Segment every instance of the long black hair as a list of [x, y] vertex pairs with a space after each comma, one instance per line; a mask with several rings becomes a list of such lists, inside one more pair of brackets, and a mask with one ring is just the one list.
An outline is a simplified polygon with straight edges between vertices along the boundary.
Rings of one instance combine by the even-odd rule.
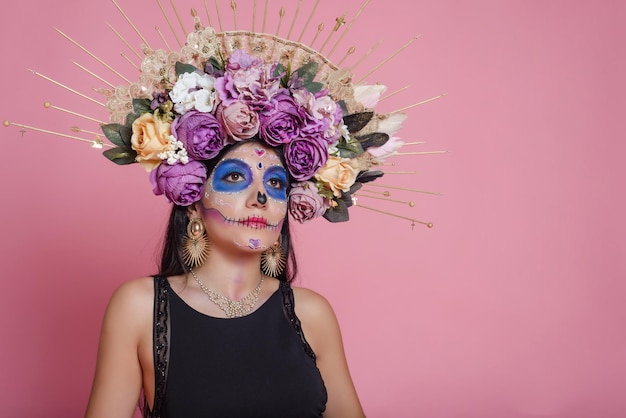
[[[172, 207], [163, 243], [159, 275], [166, 276], [180, 275], [187, 273], [188, 269], [183, 261], [182, 252], [183, 242], [186, 232], [189, 219], [187, 213], [187, 207], [172, 204]], [[293, 280], [297, 273], [297, 264], [290, 232], [289, 221], [289, 217], [286, 213], [281, 232], [281, 246], [287, 262], [284, 270], [278, 275], [277, 279], [289, 282]], [[223, 157], [226, 153], [243, 144], [250, 141], [243, 141], [224, 147], [216, 157], [210, 160], [203, 161], [207, 170], [207, 179], [217, 164]], [[272, 147], [279, 157], [286, 168], [282, 147]], [[287, 188], [287, 196], [293, 180], [289, 175], [289, 184]]]

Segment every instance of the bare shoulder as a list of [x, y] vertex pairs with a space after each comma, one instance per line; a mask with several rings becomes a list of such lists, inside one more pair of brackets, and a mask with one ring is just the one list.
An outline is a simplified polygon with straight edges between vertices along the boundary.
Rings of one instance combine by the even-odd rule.
[[154, 296], [153, 277], [141, 277], [143, 278], [134, 279], [124, 283], [115, 290], [110, 299], [105, 316], [105, 320], [110, 319], [131, 325], [134, 323], [141, 323], [147, 320], [152, 321], [152, 311]]
[[293, 289], [296, 313], [301, 321], [323, 322], [331, 320], [336, 321], [334, 312], [330, 304], [324, 296], [312, 290], [304, 288], [294, 287]]

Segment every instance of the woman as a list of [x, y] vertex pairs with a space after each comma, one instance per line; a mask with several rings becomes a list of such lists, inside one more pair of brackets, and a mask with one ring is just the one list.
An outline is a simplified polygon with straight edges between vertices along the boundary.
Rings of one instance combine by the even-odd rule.
[[[155, 402], [162, 405], [155, 416], [184, 417], [200, 416], [233, 417], [296, 417], [317, 416], [332, 417], [362, 417], [363, 413], [348, 371], [337, 321], [330, 306], [323, 297], [309, 290], [293, 288], [295, 314], [301, 323], [301, 336], [283, 312], [284, 301], [278, 289], [287, 283], [263, 274], [260, 269], [262, 253], [274, 244], [283, 233], [282, 246], [289, 248], [287, 211], [288, 173], [275, 149], [256, 141], [246, 141], [232, 147], [213, 160], [218, 164], [212, 169], [200, 201], [188, 207], [174, 206], [162, 266], [164, 270], [177, 270], [178, 274], [167, 277], [166, 285], [171, 311], [168, 375], [163, 400], [155, 400], [155, 376], [153, 338], [155, 279], [149, 276], [123, 284], [112, 297], [104, 319], [95, 377], [86, 417], [131, 417], [143, 389], [149, 411], [154, 411]], [[184, 233], [180, 228], [193, 220], [200, 220], [211, 242], [210, 251], [202, 264], [186, 273], [176, 250]], [[225, 319], [233, 313], [207, 298], [207, 290], [230, 300], [241, 300], [254, 295], [250, 310], [237, 318]], [[255, 320], [255, 316], [275, 321], [271, 323]], [[188, 317], [192, 323], [182, 323]]]
[[303, 223], [322, 216], [332, 222], [347, 221], [353, 195], [363, 184], [377, 179], [384, 173], [370, 169], [397, 150], [401, 142], [389, 139], [404, 119], [402, 114], [378, 115], [365, 107], [373, 107], [384, 88], [373, 86], [358, 90], [352, 86], [350, 73], [339, 70], [320, 54], [303, 45], [270, 35], [247, 32], [218, 33], [197, 23], [180, 52], [150, 51], [142, 64], [139, 82], [109, 92], [107, 105], [117, 123], [102, 126], [104, 134], [116, 147], [103, 152], [106, 157], [119, 164], [138, 163], [149, 171], [154, 193], [174, 204], [167, 233], [159, 276], [138, 279], [122, 285], [112, 297], [104, 319], [94, 382], [86, 418], [131, 416], [140, 394], [145, 395], [144, 412], [145, 417], [363, 417], [363, 412], [348, 371], [337, 320], [327, 301], [315, 292], [288, 286], [296, 272], [287, 218]]

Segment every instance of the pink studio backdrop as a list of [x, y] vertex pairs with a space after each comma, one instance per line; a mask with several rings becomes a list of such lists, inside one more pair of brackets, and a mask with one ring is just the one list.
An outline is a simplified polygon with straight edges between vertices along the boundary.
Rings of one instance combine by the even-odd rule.
[[[419, 175], [394, 177], [405, 186], [443, 192], [442, 196], [414, 195], [416, 217], [436, 223], [432, 230], [355, 208], [350, 224], [332, 225], [320, 221], [295, 229], [301, 272], [298, 284], [320, 291], [331, 301], [340, 320], [353, 377], [368, 417], [489, 418], [517, 417], [614, 418], [626, 416], [625, 249], [624, 146], [626, 3], [617, 1], [373, 0], [338, 50], [358, 45], [353, 61], [383, 37], [385, 43], [357, 70], [357, 79], [418, 33], [424, 36], [367, 80], [386, 83], [392, 92], [410, 83], [411, 89], [380, 104], [387, 112], [445, 92], [446, 98], [412, 109], [401, 135], [408, 141], [426, 140], [423, 150], [449, 149], [451, 154], [397, 158], [399, 169], [417, 170]], [[94, 368], [100, 322], [110, 293], [123, 281], [155, 272], [156, 248], [162, 234], [168, 208], [163, 199], [152, 196], [146, 175], [138, 166], [117, 168], [87, 145], [10, 127], [0, 129], [2, 149], [1, 179], [0, 258], [3, 274], [0, 296], [0, 415], [8, 417], [77, 417], [84, 412]], [[125, 49], [105, 25], [107, 21], [138, 43], [110, 1], [11, 1], [4, 5], [0, 24], [3, 90], [0, 118], [63, 132], [77, 120], [41, 106], [44, 101], [104, 118], [105, 111], [26, 72], [29, 67], [85, 92], [100, 84], [70, 64], [73, 59], [116, 83], [121, 82], [52, 30], [58, 26], [107, 62], [131, 72], [119, 53]], [[160, 43], [152, 28], [156, 24], [169, 33], [154, 1], [123, 1], [122, 7], [155, 45]], [[348, 21], [362, 5], [360, 0], [338, 2], [323, 0], [311, 28], [346, 11]], [[238, 1], [239, 28], [250, 26], [244, 0]], [[285, 36], [297, 3], [290, 1], [281, 32]], [[232, 29], [229, 1], [221, 1], [222, 19]], [[188, 0], [176, 0], [189, 30]], [[312, 9], [313, 0], [304, 0], [299, 21]], [[276, 29], [275, 15], [268, 17], [268, 32]], [[282, 5], [270, 0], [270, 11]]]

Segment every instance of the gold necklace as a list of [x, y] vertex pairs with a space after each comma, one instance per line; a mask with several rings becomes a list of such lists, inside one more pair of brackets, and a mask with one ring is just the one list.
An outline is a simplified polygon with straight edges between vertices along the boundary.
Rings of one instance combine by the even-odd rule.
[[254, 290], [240, 300], [232, 300], [209, 288], [200, 280], [192, 269], [189, 269], [190, 273], [203, 291], [208, 297], [210, 301], [217, 305], [225, 314], [229, 318], [235, 318], [245, 316], [251, 312], [258, 300], [261, 288], [264, 279], [263, 276]]

